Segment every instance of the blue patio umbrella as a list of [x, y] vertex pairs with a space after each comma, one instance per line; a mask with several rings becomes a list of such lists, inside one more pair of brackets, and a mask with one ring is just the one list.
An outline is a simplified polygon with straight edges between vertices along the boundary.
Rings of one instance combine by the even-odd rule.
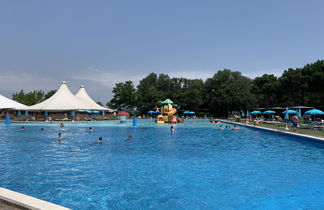
[[150, 110], [152, 111], [148, 111], [149, 114], [152, 114], [157, 112]]
[[183, 114], [189, 114], [189, 111], [184, 111]]
[[261, 114], [261, 111], [254, 110], [256, 111], [252, 111], [251, 114], [254, 115]]
[[21, 116], [21, 111], [19, 110], [17, 114], [19, 116]]
[[283, 112], [285, 114], [284, 118], [285, 120], [289, 120], [289, 111], [294, 111], [292, 110], [285, 109], [287, 110]]
[[191, 111], [190, 110], [189, 114], [195, 114], [195, 112]]
[[287, 110], [281, 113], [285, 114], [288, 113], [288, 115], [291, 114], [298, 114], [298, 112], [294, 110]]
[[48, 111], [45, 111], [44, 114], [46, 116], [48, 116]]
[[244, 111], [242, 111], [241, 116], [241, 117], [245, 117]]
[[275, 114], [276, 112], [272, 110], [268, 110], [263, 112], [265, 114]]
[[25, 111], [25, 116], [28, 116], [28, 111]]
[[305, 114], [310, 115], [324, 115], [324, 112], [320, 110], [316, 109], [311, 109], [313, 110], [309, 110], [305, 112]]
[[72, 111], [71, 114], [72, 117], [76, 116], [75, 115], [75, 111]]
[[91, 111], [91, 113], [95, 114], [99, 114], [100, 112], [101, 111], [93, 110], [95, 111]]

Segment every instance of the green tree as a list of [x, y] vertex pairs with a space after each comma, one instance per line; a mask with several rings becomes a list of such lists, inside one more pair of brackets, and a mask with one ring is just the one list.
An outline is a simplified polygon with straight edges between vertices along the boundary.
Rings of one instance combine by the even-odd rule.
[[12, 95], [12, 99], [16, 101], [26, 105], [28, 106], [36, 104], [40, 102], [44, 99], [44, 92], [41, 90], [32, 91], [28, 93], [24, 93], [24, 92], [22, 89], [19, 93], [15, 93]]
[[108, 106], [115, 109], [128, 110], [133, 110], [136, 105], [136, 91], [132, 82], [133, 81], [125, 81], [127, 82], [116, 83], [114, 88], [113, 89], [114, 96], [113, 97], [107, 104], [107, 106]]
[[160, 91], [158, 91], [158, 78], [157, 74], [153, 73], [150, 73], [149, 75], [140, 81], [138, 86], [137, 87], [137, 103], [139, 110], [145, 113], [146, 112], [156, 105], [158, 101], [163, 100], [165, 99], [162, 99], [166, 96], [162, 95]]
[[48, 91], [44, 96], [44, 99], [42, 100], [45, 100], [49, 98], [55, 94], [56, 92], [56, 90], [52, 90]]
[[257, 101], [258, 106], [265, 107], [276, 106], [278, 102], [277, 94], [278, 90], [278, 78], [272, 74], [268, 75], [269, 74], [264, 74], [264, 75], [260, 77], [256, 77], [253, 81], [253, 93], [255, 94]]
[[218, 115], [226, 116], [229, 111], [247, 109], [254, 105], [254, 97], [251, 91], [252, 87], [252, 83], [251, 79], [246, 77], [242, 76], [240, 72], [234, 72], [226, 69], [222, 71], [218, 71], [212, 78], [208, 78], [205, 83], [205, 102], [209, 108], [212, 112]]

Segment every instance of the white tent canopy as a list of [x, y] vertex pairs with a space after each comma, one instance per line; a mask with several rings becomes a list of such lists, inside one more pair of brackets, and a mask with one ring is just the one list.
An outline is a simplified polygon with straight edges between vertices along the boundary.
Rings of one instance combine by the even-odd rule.
[[19, 103], [15, 101], [5, 97], [0, 94], [0, 109], [18, 109], [16, 110], [22, 109], [26, 109], [24, 108], [28, 107], [23, 104]]
[[89, 106], [89, 105], [78, 98], [72, 94], [67, 85], [66, 82], [63, 81], [61, 85], [55, 94], [46, 100], [42, 102], [29, 107], [25, 110], [31, 110], [31, 111], [35, 110], [42, 111], [58, 111], [79, 110], [95, 110]]
[[88, 110], [92, 110], [107, 111], [112, 111], [112, 110], [105, 107], [101, 106], [98, 104], [87, 94], [86, 90], [83, 85], [82, 85], [79, 90], [75, 95], [77, 98], [89, 106]]

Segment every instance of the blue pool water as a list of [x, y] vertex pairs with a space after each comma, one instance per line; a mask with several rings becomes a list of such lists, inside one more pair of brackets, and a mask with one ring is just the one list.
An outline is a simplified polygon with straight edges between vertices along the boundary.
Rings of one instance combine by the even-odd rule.
[[[137, 128], [132, 128], [131, 123], [121, 124], [117, 122], [77, 123], [67, 123], [64, 128], [59, 128], [57, 124], [24, 124], [26, 131], [19, 131], [22, 124], [0, 125], [0, 186], [74, 209], [238, 209], [324, 209], [324, 145], [278, 134], [246, 128], [237, 131], [217, 129], [216, 125], [203, 120], [187, 121], [183, 124], [176, 124], [175, 135], [170, 135], [170, 125], [157, 125], [151, 121], [139, 120]], [[61, 144], [57, 141], [57, 133], [62, 132], [63, 140]], [[100, 135], [105, 141], [99, 144], [94, 144]], [[89, 133], [87, 127], [94, 127], [95, 133]], [[125, 141], [128, 135], [133, 135], [132, 141]], [[39, 130], [43, 127], [44, 131]]]

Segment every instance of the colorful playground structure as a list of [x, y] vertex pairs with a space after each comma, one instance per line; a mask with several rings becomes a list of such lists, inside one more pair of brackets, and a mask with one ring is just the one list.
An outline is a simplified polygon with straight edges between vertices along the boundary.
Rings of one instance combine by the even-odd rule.
[[158, 102], [158, 106], [156, 107], [156, 111], [160, 112], [160, 113], [157, 117], [156, 123], [177, 123], [178, 121], [176, 116], [175, 115], [178, 109], [174, 108], [178, 106], [172, 102], [174, 101], [167, 99], [166, 100]]

